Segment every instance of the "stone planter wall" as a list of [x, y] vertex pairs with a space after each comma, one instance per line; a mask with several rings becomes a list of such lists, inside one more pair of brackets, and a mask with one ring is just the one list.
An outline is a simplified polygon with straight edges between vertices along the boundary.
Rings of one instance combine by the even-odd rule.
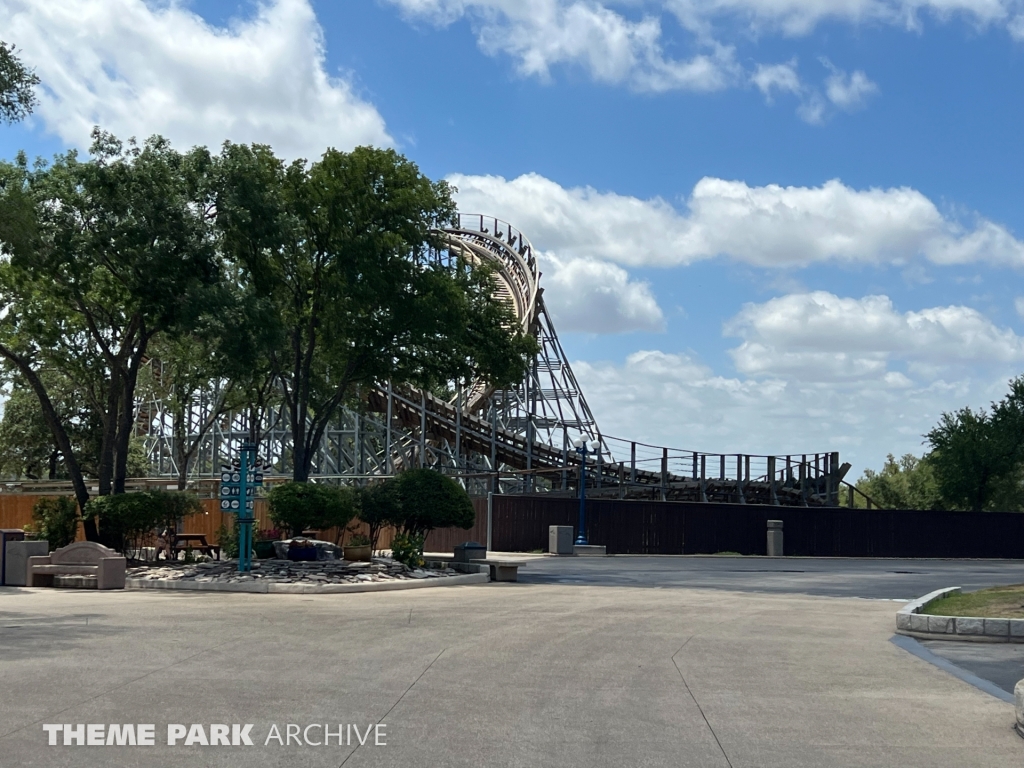
[[897, 613], [896, 626], [897, 633], [923, 639], [943, 639], [963, 641], [1024, 643], [1024, 619], [999, 619], [975, 617], [957, 617], [937, 615], [924, 615], [919, 612], [926, 606], [954, 594], [960, 593], [961, 587], [952, 587], [935, 591], [907, 604]]

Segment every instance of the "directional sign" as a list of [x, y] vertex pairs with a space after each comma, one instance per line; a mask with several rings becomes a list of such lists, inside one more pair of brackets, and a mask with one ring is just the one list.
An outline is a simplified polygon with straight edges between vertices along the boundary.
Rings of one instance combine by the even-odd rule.
[[255, 457], [256, 445], [242, 445], [239, 457], [234, 459], [230, 464], [221, 464], [220, 507], [222, 511], [238, 514], [239, 546], [239, 572], [251, 571], [252, 526], [255, 521], [254, 514], [254, 499], [256, 487], [263, 485], [263, 461]]

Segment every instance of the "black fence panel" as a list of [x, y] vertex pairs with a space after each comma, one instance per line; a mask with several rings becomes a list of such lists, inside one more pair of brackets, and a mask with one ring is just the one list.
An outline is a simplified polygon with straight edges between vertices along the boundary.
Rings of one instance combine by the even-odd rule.
[[[767, 520], [783, 520], [785, 554], [825, 557], [939, 557], [962, 558], [1024, 558], [1024, 513], [873, 510], [838, 508], [813, 508], [596, 499], [587, 502], [586, 524], [589, 543], [605, 545], [609, 554], [709, 554], [728, 552], [750, 555], [765, 555]], [[495, 495], [491, 517], [493, 549], [504, 551], [546, 550], [549, 525], [578, 525], [578, 499], [549, 497], [540, 494], [521, 496]]]

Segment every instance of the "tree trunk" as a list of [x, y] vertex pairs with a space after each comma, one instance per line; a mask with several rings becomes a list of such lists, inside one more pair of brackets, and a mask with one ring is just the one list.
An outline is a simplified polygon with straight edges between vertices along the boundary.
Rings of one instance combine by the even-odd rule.
[[[14, 364], [33, 390], [39, 400], [44, 418], [57, 446], [64, 458], [74, 490], [76, 500], [83, 511], [90, 498], [78, 460], [74, 453], [70, 440], [41, 380], [27, 360], [0, 345], [0, 354]], [[86, 537], [89, 541], [97, 541], [99, 537], [95, 522], [90, 518], [83, 518]]]

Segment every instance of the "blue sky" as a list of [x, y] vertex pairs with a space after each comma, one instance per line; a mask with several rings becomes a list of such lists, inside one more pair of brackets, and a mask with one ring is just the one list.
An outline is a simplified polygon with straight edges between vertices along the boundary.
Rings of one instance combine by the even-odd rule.
[[0, 155], [51, 153], [86, 144], [94, 123], [122, 135], [165, 134], [180, 146], [229, 140], [271, 142], [283, 156], [315, 158], [328, 144], [346, 149], [362, 143], [396, 146], [430, 175], [457, 183], [463, 210], [493, 214], [520, 227], [543, 256], [545, 295], [572, 363], [605, 433], [707, 451], [771, 453], [837, 450], [859, 470], [880, 464], [886, 453], [922, 452], [921, 438], [943, 410], [988, 404], [1024, 366], [1024, 199], [1022, 146], [1024, 1], [1008, 0], [410, 0], [145, 3], [141, 0], [0, 0], [0, 37], [16, 44], [44, 81], [38, 114], [22, 126], [0, 128]]

